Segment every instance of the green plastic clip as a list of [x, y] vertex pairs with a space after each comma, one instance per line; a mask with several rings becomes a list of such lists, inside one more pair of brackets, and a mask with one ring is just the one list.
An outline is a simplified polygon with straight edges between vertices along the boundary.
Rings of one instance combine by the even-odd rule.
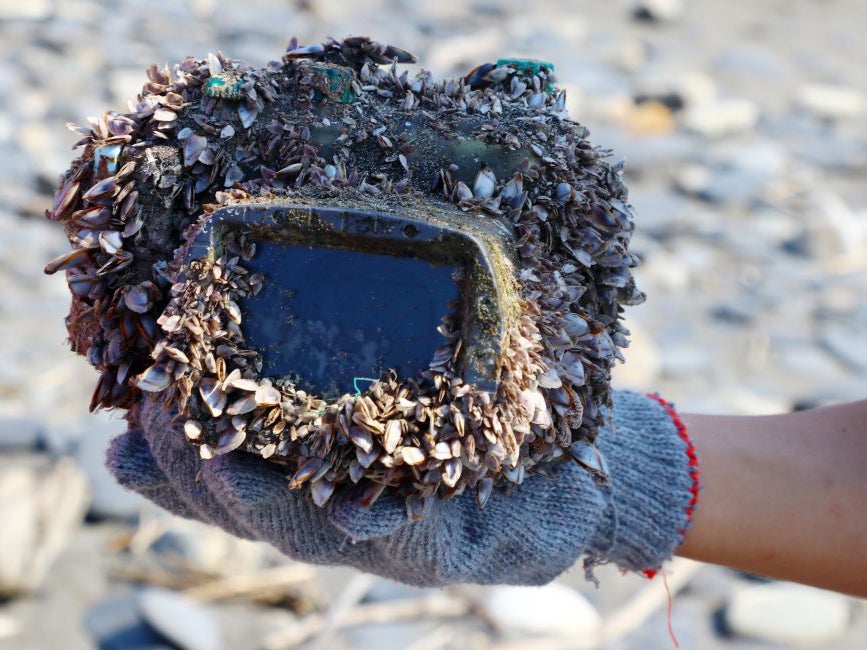
[[204, 93], [211, 97], [234, 100], [238, 100], [242, 98], [243, 94], [242, 89], [245, 82], [241, 78], [229, 73], [220, 73], [210, 77], [204, 85]]
[[[343, 104], [350, 104], [354, 102], [356, 98], [356, 94], [352, 86], [353, 73], [350, 69], [343, 67], [320, 64], [313, 64], [311, 69], [325, 77], [328, 84], [329, 94], [338, 101]], [[314, 92], [314, 101], [321, 102], [327, 98], [319, 91]]]
[[[547, 73], [553, 73], [555, 69], [554, 63], [535, 59], [517, 58], [501, 58], [496, 63], [497, 68], [507, 66], [514, 68], [520, 75], [532, 76], [544, 70]], [[545, 91], [549, 94], [555, 93], [555, 86], [551, 83], [546, 84]]]

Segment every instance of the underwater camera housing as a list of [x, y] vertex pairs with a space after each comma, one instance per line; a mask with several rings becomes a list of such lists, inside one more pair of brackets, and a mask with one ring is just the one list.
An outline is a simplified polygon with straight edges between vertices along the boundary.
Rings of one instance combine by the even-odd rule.
[[171, 69], [152, 66], [141, 94], [126, 114], [106, 113], [82, 131], [81, 154], [61, 180], [49, 218], [63, 223], [74, 249], [49, 263], [46, 272], [66, 271], [73, 299], [68, 323], [71, 344], [102, 373], [90, 406], [126, 408], [134, 426], [146, 400], [174, 413], [203, 459], [241, 449], [285, 466], [291, 488], [310, 487], [314, 502], [324, 507], [337, 489], [363, 489], [368, 504], [384, 491], [407, 498], [411, 513], [419, 513], [427, 501], [474, 489], [482, 506], [496, 484], [521, 483], [527, 470], [545, 472], [571, 458], [604, 482], [603, 462], [593, 444], [610, 400], [610, 370], [629, 334], [619, 320], [624, 306], [642, 301], [630, 273], [637, 260], [627, 250], [634, 222], [619, 168], [586, 141], [587, 129], [568, 119], [551, 63], [509, 58], [478, 66], [459, 79], [439, 81], [423, 69], [413, 76], [397, 67], [416, 59], [405, 51], [360, 36], [303, 47], [293, 41], [281, 60], [261, 69], [216, 54], [200, 60], [189, 57]]

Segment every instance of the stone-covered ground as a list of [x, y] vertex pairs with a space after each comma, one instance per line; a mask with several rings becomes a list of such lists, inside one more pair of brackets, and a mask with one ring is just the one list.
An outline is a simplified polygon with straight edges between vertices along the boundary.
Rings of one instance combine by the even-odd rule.
[[[564, 589], [412, 591], [345, 571], [284, 565], [264, 547], [233, 542], [215, 531], [169, 519], [116, 488], [100, 469], [106, 441], [123, 427], [118, 418], [86, 414], [95, 374], [64, 347], [68, 294], [62, 277], [44, 277], [43, 263], [68, 248], [60, 229], [41, 218], [76, 137], [63, 127], [109, 108], [121, 110], [143, 83], [145, 66], [215, 50], [259, 64], [278, 58], [292, 34], [305, 43], [360, 33], [406, 48], [442, 77], [509, 54], [555, 61], [574, 118], [589, 126], [594, 141], [627, 159], [627, 176], [639, 222], [633, 246], [644, 260], [637, 277], [650, 300], [628, 314], [634, 340], [616, 385], [657, 390], [684, 409], [757, 414], [867, 396], [867, 45], [863, 38], [867, 9], [861, 0], [648, 2], [637, 19], [629, 2], [368, 0], [364, 2], [167, 0], [0, 0], [0, 518], [0, 583], [5, 588], [22, 575], [37, 575], [32, 555], [55, 544], [61, 554], [35, 591], [0, 602], [0, 649], [58, 648], [140, 647], [237, 648], [259, 648], [274, 631], [288, 630], [317, 648], [576, 647], [600, 614], [607, 633], [603, 648], [670, 648], [663, 586], [605, 571], [597, 591], [575, 570], [560, 581]], [[766, 639], [853, 650], [867, 644], [867, 614], [862, 602], [776, 584], [758, 615], [767, 631], [748, 635], [750, 621], [721, 613], [737, 611], [758, 581], [718, 567], [676, 565], [668, 579], [676, 591], [671, 622], [683, 648], [754, 648]], [[445, 610], [406, 622], [372, 623], [374, 604], [397, 598], [403, 603], [383, 609], [393, 619], [400, 608]], [[179, 590], [209, 583], [192, 594], [207, 605], [175, 604], [169, 591], [137, 592], [143, 583]], [[253, 586], [234, 597], [212, 579], [222, 574], [244, 575]], [[536, 641], [519, 628], [534, 623], [561, 640]], [[342, 632], [336, 628], [344, 610], [369, 622]], [[83, 496], [81, 476], [90, 480], [92, 500]], [[76, 507], [90, 511], [86, 523], [78, 523]], [[124, 642], [112, 633], [131, 629]]]

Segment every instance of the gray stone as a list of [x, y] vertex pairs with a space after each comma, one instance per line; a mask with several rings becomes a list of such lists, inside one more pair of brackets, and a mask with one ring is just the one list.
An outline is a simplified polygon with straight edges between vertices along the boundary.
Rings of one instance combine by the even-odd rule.
[[601, 626], [601, 618], [598, 612], [583, 595], [573, 589], [557, 583], [551, 583], [541, 587], [500, 586], [488, 588], [482, 593], [479, 605], [486, 616], [502, 631], [512, 634], [551, 635], [585, 639], [589, 641], [599, 634]]
[[166, 566], [179, 560], [190, 570], [212, 575], [223, 575], [230, 566], [232, 572], [246, 573], [261, 569], [266, 563], [265, 544], [237, 538], [216, 527], [176, 517], [160, 517], [163, 533], [150, 545], [149, 550], [166, 561]]
[[364, 600], [367, 602], [380, 602], [394, 600], [400, 600], [423, 597], [427, 592], [422, 589], [402, 584], [391, 580], [383, 579], [376, 579], [367, 591]]
[[141, 90], [147, 79], [146, 73], [144, 69], [133, 67], [128, 68], [116, 68], [111, 71], [108, 78], [108, 85], [112, 103], [114, 105], [120, 109], [126, 110], [127, 100], [134, 99]]
[[127, 593], [103, 601], [93, 606], [87, 613], [84, 619], [84, 625], [94, 642], [95, 646], [101, 650], [174, 650], [174, 646], [168, 643], [151, 629], [142, 619], [137, 608], [137, 599], [134, 593]]
[[0, 598], [30, 592], [42, 584], [56, 559], [82, 521], [87, 502], [87, 490], [85, 478], [68, 458], [52, 465], [44, 455], [30, 455], [8, 456], [0, 456], [0, 538], [3, 542], [0, 558]]
[[749, 226], [749, 230], [755, 238], [761, 241], [766, 246], [770, 243], [779, 244], [796, 236], [801, 229], [793, 215], [766, 207], [755, 206], [751, 211]]
[[341, 630], [340, 636], [346, 636], [348, 648], [359, 649], [388, 649], [409, 648], [415, 643], [428, 637], [436, 631], [438, 625], [433, 621], [419, 620], [421, 621], [389, 622], [377, 625], [360, 626], [346, 630]]
[[787, 646], [814, 646], [825, 647], [844, 636], [851, 620], [851, 601], [845, 596], [800, 585], [787, 583], [769, 583], [746, 587], [735, 593], [730, 599], [725, 610], [725, 620], [728, 628], [734, 633], [744, 637]]
[[694, 210], [694, 206], [692, 202], [681, 196], [672, 192], [654, 188], [634, 194], [631, 201], [637, 216], [637, 232], [644, 232], [658, 239], [667, 239], [689, 230], [691, 226], [690, 219]]
[[19, 19], [38, 21], [48, 18], [52, 12], [52, 3], [48, 0], [28, 0], [24, 2], [13, 0], [0, 0], [0, 17], [3, 21]]
[[691, 160], [701, 151], [702, 139], [688, 134], [676, 133], [665, 135], [640, 135], [617, 128], [598, 126], [593, 129], [593, 138], [599, 145], [622, 154], [626, 159], [625, 173], [630, 176], [639, 173], [659, 171]]
[[734, 167], [708, 167], [701, 165], [691, 165], [680, 172], [675, 179], [675, 186], [686, 195], [693, 196], [709, 203], [722, 204], [742, 204], [749, 205], [758, 201], [769, 179], [761, 174], [744, 168]]
[[797, 94], [797, 103], [803, 108], [824, 119], [851, 119], [860, 117], [867, 114], [867, 94], [856, 88], [841, 85], [819, 84], [809, 84], [800, 88]]
[[867, 169], [867, 141], [860, 139], [852, 134], [841, 133], [836, 129], [830, 132], [824, 131], [817, 133], [811, 133], [797, 139], [793, 146], [794, 153], [803, 163], [819, 166], [831, 172], [861, 172]]
[[639, 286], [649, 290], [653, 290], [657, 292], [672, 292], [676, 293], [686, 291], [690, 283], [690, 269], [687, 263], [677, 255], [660, 248], [654, 255], [643, 262], [636, 271], [635, 275]]
[[660, 21], [672, 21], [680, 18], [685, 9], [685, 3], [681, 0], [640, 0], [634, 4], [633, 17], [638, 20], [655, 22]]
[[696, 343], [685, 342], [681, 345], [670, 346], [662, 351], [662, 367], [661, 372], [664, 377], [676, 379], [688, 379], [707, 374], [713, 366], [714, 360], [709, 349]]
[[749, 308], [742, 304], [729, 304], [717, 305], [710, 310], [710, 314], [715, 320], [729, 325], [738, 326], [746, 326], [751, 324], [755, 317], [755, 310]]
[[697, 105], [689, 109], [684, 117], [684, 126], [688, 129], [709, 138], [719, 138], [751, 132], [757, 124], [760, 116], [760, 110], [758, 104], [748, 99], [734, 99], [716, 100]]
[[[717, 94], [717, 85], [711, 77], [700, 72], [674, 73], [669, 68], [649, 68], [636, 83], [635, 95], [661, 98], [674, 96], [680, 99], [681, 107], [690, 107], [713, 101]], [[670, 106], [674, 110], [678, 109], [674, 106]]]
[[15, 617], [0, 614], [0, 641], [4, 641], [18, 636], [21, 632], [21, 624]]
[[[34, 177], [29, 173], [25, 173], [29, 168], [29, 157], [17, 146], [7, 145], [0, 149], [3, 153], [0, 157], [0, 173], [5, 181], [0, 184], [0, 220], [4, 221], [14, 218], [16, 214], [26, 214], [30, 212], [35, 190]], [[0, 251], [3, 251], [4, 245], [12, 246], [14, 239], [10, 237], [4, 237], [5, 241], [0, 245]], [[11, 261], [12, 258], [4, 258]], [[10, 130], [14, 128], [10, 125]]]
[[867, 244], [867, 222], [862, 214], [855, 210], [844, 197], [820, 186], [806, 196], [806, 209], [811, 216], [805, 225], [806, 248], [815, 256], [828, 259], [833, 256], [841, 256], [853, 259], [863, 259], [864, 251]]
[[105, 466], [105, 454], [110, 440], [124, 431], [126, 427], [123, 421], [110, 419], [106, 416], [88, 416], [84, 420], [71, 427], [81, 433], [77, 435], [78, 445], [75, 455], [75, 460], [84, 471], [91, 486], [93, 496], [90, 506], [89, 515], [99, 518], [111, 518], [123, 520], [132, 520], [137, 518], [142, 508], [147, 502], [139, 495], [120, 486]]
[[139, 613], [151, 628], [167, 640], [184, 650], [220, 650], [223, 646], [220, 630], [216, 619], [207, 608], [191, 600], [171, 591], [160, 589], [146, 589], [139, 594], [137, 602]]
[[824, 324], [821, 328], [821, 342], [824, 348], [835, 358], [857, 372], [867, 373], [867, 347], [863, 329], [857, 326], [853, 327], [845, 324]]
[[797, 341], [772, 345], [772, 349], [781, 367], [789, 376], [790, 381], [800, 379], [812, 384], [820, 384], [824, 386], [827, 381], [834, 377], [842, 378], [845, 374], [842, 370], [845, 364], [841, 365], [839, 359], [823, 350], [811, 341]]
[[[590, 98], [629, 93], [630, 89], [628, 77], [612, 66], [600, 65], [597, 61], [576, 57], [575, 60], [564, 62], [562, 74], [559, 70], [562, 68], [558, 65], [558, 75], [564, 75], [563, 79], [568, 81], [573, 89], [580, 89], [580, 92]], [[567, 85], [567, 98], [570, 91]]]
[[674, 186], [682, 193], [689, 196], [699, 196], [704, 192], [711, 182], [713, 173], [709, 166], [701, 164], [692, 164], [686, 166], [679, 171], [674, 180]]
[[743, 78], [780, 81], [790, 76], [791, 68], [778, 54], [769, 48], [755, 44], [740, 44], [727, 49], [714, 60], [714, 68], [717, 72]]
[[0, 451], [21, 450], [31, 450], [36, 449], [40, 442], [42, 427], [38, 421], [28, 417], [0, 417]]
[[626, 325], [630, 332], [630, 346], [623, 352], [627, 363], [616, 365], [612, 371], [612, 381], [614, 386], [619, 389], [646, 390], [654, 385], [660, 375], [661, 365], [661, 356], [659, 348], [648, 329], [642, 323], [632, 320], [627, 320]]

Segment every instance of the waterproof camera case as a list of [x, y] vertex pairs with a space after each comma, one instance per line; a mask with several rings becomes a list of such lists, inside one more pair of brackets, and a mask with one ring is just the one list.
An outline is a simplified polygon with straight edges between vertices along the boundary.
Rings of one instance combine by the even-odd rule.
[[151, 67], [142, 93], [126, 114], [106, 113], [84, 131], [81, 155], [62, 179], [49, 218], [63, 222], [74, 250], [49, 263], [46, 272], [66, 270], [73, 299], [68, 323], [72, 345], [101, 372], [91, 407], [124, 407], [135, 426], [145, 400], [171, 412], [205, 460], [222, 453], [250, 452], [285, 466], [291, 488], [309, 487], [314, 502], [324, 507], [337, 489], [362, 489], [369, 504], [385, 490], [405, 498], [415, 517], [430, 498], [447, 498], [472, 488], [483, 506], [493, 486], [521, 483], [526, 471], [549, 472], [560, 460], [573, 460], [605, 482], [604, 463], [593, 443], [610, 399], [610, 370], [627, 341], [621, 309], [643, 299], [630, 274], [636, 260], [627, 249], [634, 222], [619, 168], [586, 141], [587, 129], [565, 116], [565, 99], [549, 63], [511, 58], [481, 65], [456, 80], [437, 81], [430, 73], [399, 70], [416, 59], [400, 48], [354, 37], [306, 47], [292, 43], [282, 59], [260, 70], [218, 54], [203, 60], [187, 58], [170, 70]]

